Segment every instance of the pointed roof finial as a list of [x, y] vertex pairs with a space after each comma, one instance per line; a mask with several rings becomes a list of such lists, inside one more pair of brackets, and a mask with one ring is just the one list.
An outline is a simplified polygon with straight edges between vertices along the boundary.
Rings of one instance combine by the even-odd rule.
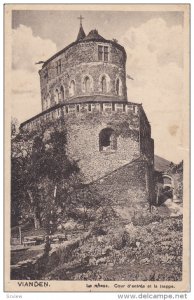
[[84, 18], [82, 16], [81, 14], [80, 17], [77, 18], [80, 20], [80, 27], [78, 35], [76, 41], [78, 41], [84, 39], [85, 37], [86, 36], [82, 26], [82, 21]]
[[84, 16], [83, 18], [81, 14], [80, 17], [77, 18], [80, 20], [80, 26], [82, 26], [82, 21], [84, 18]]

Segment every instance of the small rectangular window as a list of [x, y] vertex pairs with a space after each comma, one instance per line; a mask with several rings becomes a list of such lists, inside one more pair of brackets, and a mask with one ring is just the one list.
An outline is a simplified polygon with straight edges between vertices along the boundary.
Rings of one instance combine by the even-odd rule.
[[103, 46], [98, 46], [98, 60], [102, 61], [103, 59]]
[[134, 105], [133, 107], [133, 111], [136, 115], [138, 111], [138, 107]]
[[59, 67], [59, 73], [61, 73], [61, 58], [59, 61], [58, 69]]
[[108, 46], [105, 46], [104, 49], [104, 61], [106, 61], [107, 63], [108, 59]]
[[56, 69], [57, 75], [61, 74], [61, 59], [59, 59], [56, 63]]
[[123, 104], [123, 112], [127, 111], [126, 110], [126, 104]]
[[81, 111], [80, 110], [80, 108], [78, 104], [76, 107], [77, 112]]
[[66, 109], [65, 107], [66, 110], [66, 113], [68, 113], [68, 107], [66, 105]]
[[103, 111], [103, 103], [100, 103], [100, 110]]
[[88, 104], [88, 111], [91, 111], [91, 104]]
[[44, 74], [44, 78], [47, 83], [48, 81], [48, 69], [46, 67]]
[[103, 46], [99, 45], [98, 48], [98, 59], [99, 61], [103, 61], [107, 62], [109, 59], [109, 47], [107, 46]]
[[56, 72], [58, 75], [58, 60], [56, 63]]
[[112, 111], [115, 111], [115, 103], [112, 103]]

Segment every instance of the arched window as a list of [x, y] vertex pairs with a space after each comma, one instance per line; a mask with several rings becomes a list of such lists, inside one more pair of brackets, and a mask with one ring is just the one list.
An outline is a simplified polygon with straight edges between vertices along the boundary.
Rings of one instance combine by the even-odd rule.
[[70, 96], [74, 96], [75, 94], [75, 83], [73, 79], [70, 83], [70, 87], [69, 92]]
[[119, 95], [119, 91], [120, 85], [119, 79], [117, 79], [116, 82], [116, 94]]
[[99, 82], [98, 84], [99, 88], [99, 92], [106, 94], [107, 93], [110, 91], [110, 78], [108, 74], [101, 74], [99, 78]]
[[107, 91], [107, 83], [106, 78], [104, 75], [101, 80], [101, 87], [102, 93], [106, 93]]
[[54, 96], [55, 104], [58, 104], [59, 102], [59, 92], [57, 88], [54, 93]]
[[47, 96], [46, 102], [47, 106], [46, 104], [47, 108], [46, 106], [47, 110], [51, 105], [51, 96], [50, 91]]
[[91, 92], [92, 90], [93, 92], [93, 79], [91, 75], [85, 75], [82, 79], [82, 91], [87, 94]]
[[106, 129], [102, 129], [99, 135], [99, 150], [101, 151], [105, 151], [116, 150], [117, 148], [117, 140], [116, 135], [113, 129], [111, 128], [104, 128]]
[[60, 88], [60, 100], [63, 101], [64, 101], [64, 89], [62, 85]]
[[89, 77], [87, 75], [84, 80], [84, 89], [86, 93], [90, 92], [91, 88], [91, 82]]
[[115, 90], [117, 95], [121, 96], [122, 94], [122, 84], [120, 79], [118, 78], [116, 79]]
[[173, 185], [173, 181], [171, 176], [164, 174], [163, 177], [163, 186], [172, 186]]

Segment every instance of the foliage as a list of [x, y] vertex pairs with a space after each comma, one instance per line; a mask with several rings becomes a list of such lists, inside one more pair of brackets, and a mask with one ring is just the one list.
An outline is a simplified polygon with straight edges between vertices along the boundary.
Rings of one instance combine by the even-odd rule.
[[172, 162], [170, 163], [169, 167], [166, 172], [170, 174], [173, 173], [183, 173], [183, 161], [179, 162], [181, 163], [175, 164]]
[[162, 217], [160, 215], [152, 213], [146, 212], [142, 213], [144, 212], [135, 212], [134, 216], [132, 218], [132, 222], [134, 226], [144, 226], [154, 222], [158, 222], [162, 221]]
[[[182, 232], [181, 228], [182, 218], [167, 218], [158, 224], [150, 223], [144, 226], [135, 226], [131, 223], [124, 227], [118, 222], [114, 227], [110, 226], [102, 227], [107, 234], [94, 231], [91, 237], [83, 242], [66, 256], [66, 264], [58, 267], [52, 271], [52, 279], [62, 279], [64, 274], [66, 280], [114, 280], [137, 281], [174, 281], [181, 280], [182, 276]], [[61, 275], [59, 277], [59, 271]]]
[[[83, 177], [79, 170], [77, 163], [69, 159], [66, 152], [67, 136], [66, 131], [48, 127], [42, 126], [38, 132], [34, 132], [33, 135], [29, 132], [22, 132], [12, 141], [12, 178], [13, 182], [12, 187], [12, 207], [13, 215], [12, 219], [18, 221], [22, 215], [22, 222], [29, 218], [33, 219], [36, 228], [43, 226], [49, 234], [54, 232], [59, 224], [65, 220], [72, 218], [83, 224], [84, 229], [93, 221], [96, 219], [96, 211], [101, 207], [105, 207], [105, 200], [101, 198], [94, 186], [83, 183]], [[18, 211], [15, 210], [17, 205]], [[14, 225], [18, 225], [16, 221]]]
[[[17, 159], [12, 159], [11, 162], [12, 175], [11, 180], [11, 188], [12, 186], [11, 193], [11, 201], [12, 199], [11, 208], [11, 225], [12, 227], [17, 225], [19, 220], [20, 211], [18, 203], [18, 199], [23, 196], [21, 191], [23, 186], [22, 174], [23, 162], [21, 159], [15, 160]], [[15, 187], [14, 189], [12, 188]]]
[[19, 122], [17, 118], [13, 117], [11, 117], [11, 137], [13, 137], [18, 133], [19, 127]]
[[[41, 220], [47, 228], [49, 223], [51, 224], [56, 221], [56, 202], [61, 200], [57, 195], [57, 188], [63, 186], [65, 181], [73, 174], [79, 171], [77, 164], [68, 159], [66, 153], [66, 132], [55, 130], [49, 132], [47, 129], [42, 130], [31, 138], [28, 132], [21, 133], [16, 138], [12, 140], [12, 182], [11, 186], [12, 196], [12, 224], [17, 225], [16, 218], [18, 222], [22, 216], [24, 222], [26, 218], [33, 218], [35, 223], [35, 227], [39, 227]], [[45, 219], [51, 220], [49, 222]]]

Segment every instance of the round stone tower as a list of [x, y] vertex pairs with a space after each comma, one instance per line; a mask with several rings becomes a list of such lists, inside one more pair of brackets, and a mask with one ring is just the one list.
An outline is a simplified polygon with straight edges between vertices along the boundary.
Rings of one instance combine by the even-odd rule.
[[[39, 73], [40, 77], [42, 112], [21, 124], [24, 130], [36, 131], [44, 124], [48, 132], [57, 127], [61, 128], [65, 127], [67, 134], [67, 141], [66, 148], [68, 157], [77, 162], [86, 182], [93, 182], [100, 181], [100, 187], [106, 176], [108, 182], [104, 189], [105, 194], [110, 187], [109, 196], [118, 198], [121, 193], [126, 194], [120, 198], [134, 197], [142, 199], [152, 191], [150, 185], [152, 181], [154, 153], [154, 145], [151, 136], [151, 128], [141, 104], [127, 101], [126, 76], [126, 50], [114, 40], [106, 40], [95, 30], [90, 31], [86, 36], [81, 24], [76, 41], [72, 43], [45, 61]], [[116, 192], [111, 193], [114, 187]]]
[[85, 102], [94, 99], [100, 101], [104, 101], [104, 100], [113, 102], [114, 100], [123, 102], [127, 102], [126, 77], [125, 67], [126, 61], [126, 53], [124, 48], [115, 41], [107, 40], [100, 35], [97, 30], [92, 30], [86, 37], [82, 25], [80, 25], [80, 30], [76, 41], [72, 43], [46, 61], [39, 72], [40, 76], [42, 111], [44, 111], [60, 103]]

